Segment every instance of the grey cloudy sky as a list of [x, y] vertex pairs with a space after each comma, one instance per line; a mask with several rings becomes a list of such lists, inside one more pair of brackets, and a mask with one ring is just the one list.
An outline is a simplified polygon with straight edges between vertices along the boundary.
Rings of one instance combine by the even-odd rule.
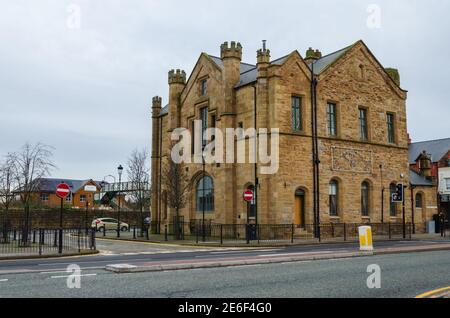
[[[310, 45], [326, 54], [363, 39], [384, 66], [399, 68], [403, 88], [409, 90], [408, 107], [408, 128], [414, 141], [449, 137], [450, 106], [448, 102], [450, 63], [448, 58], [450, 33], [450, 1], [443, 0], [421, 1], [366, 1], [362, 0], [334, 1], [268, 1], [230, 0], [224, 1], [110, 0], [106, 1], [84, 0], [0, 0], [0, 156], [17, 149], [25, 142], [43, 142], [55, 147], [54, 161], [59, 168], [52, 175], [56, 177], [102, 179], [105, 175], [115, 174], [118, 163], [124, 164], [133, 148], [150, 148], [151, 121], [150, 116], [151, 96], [160, 95], [167, 102], [167, 70], [180, 67], [190, 73], [201, 51], [219, 56], [220, 42], [235, 40], [241, 42], [244, 48], [244, 62], [254, 63], [262, 39], [266, 39], [274, 59], [297, 49], [303, 54]], [[376, 4], [380, 9], [380, 28], [370, 28], [367, 24], [369, 4]], [[75, 29], [73, 5], [80, 7], [81, 27]]]

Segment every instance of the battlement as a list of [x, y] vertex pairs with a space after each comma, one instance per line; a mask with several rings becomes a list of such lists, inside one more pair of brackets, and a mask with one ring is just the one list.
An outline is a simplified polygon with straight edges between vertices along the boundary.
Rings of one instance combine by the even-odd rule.
[[322, 53], [317, 49], [315, 50], [310, 47], [306, 52], [305, 59], [320, 59], [322, 57]]
[[265, 48], [257, 50], [257, 63], [270, 63], [270, 50], [269, 50]]
[[154, 96], [152, 99], [152, 108], [161, 108], [162, 102], [162, 98], [158, 96]]
[[240, 60], [242, 59], [242, 47], [240, 43], [238, 42], [232, 41], [229, 47], [228, 42], [224, 42], [221, 46], [221, 59], [228, 58], [236, 58]]
[[177, 69], [176, 71], [172, 69], [172, 70], [169, 71], [168, 76], [168, 83], [171, 84], [176, 84], [174, 83], [182, 84], [186, 84], [186, 74], [184, 70]]

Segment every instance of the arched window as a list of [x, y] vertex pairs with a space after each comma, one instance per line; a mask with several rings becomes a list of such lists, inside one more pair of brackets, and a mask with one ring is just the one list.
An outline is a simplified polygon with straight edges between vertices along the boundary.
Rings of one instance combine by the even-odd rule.
[[416, 196], [416, 208], [422, 208], [423, 206], [423, 197], [421, 193], [417, 193]]
[[369, 204], [370, 190], [370, 186], [368, 182], [366, 181], [364, 181], [361, 185], [361, 215], [364, 216], [369, 216]]
[[196, 199], [197, 211], [203, 211], [210, 212], [214, 211], [214, 186], [212, 178], [208, 176], [205, 176], [198, 181], [197, 186], [196, 195]]
[[395, 192], [396, 194], [396, 185], [395, 183], [391, 183], [390, 186], [390, 194], [389, 198], [390, 206], [390, 216], [394, 217], [397, 216], [397, 206], [396, 202], [392, 202], [392, 196]]
[[329, 212], [330, 216], [338, 216], [338, 210], [339, 206], [338, 197], [339, 192], [338, 183], [336, 180], [332, 180], [329, 184]]

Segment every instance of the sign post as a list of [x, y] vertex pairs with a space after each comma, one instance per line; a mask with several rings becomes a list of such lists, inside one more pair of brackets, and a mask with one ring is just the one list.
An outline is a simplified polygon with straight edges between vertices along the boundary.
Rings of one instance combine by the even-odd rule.
[[62, 183], [57, 186], [56, 190], [56, 194], [60, 199], [60, 214], [59, 235], [59, 240], [58, 253], [62, 255], [63, 245], [63, 201], [66, 197], [70, 195], [71, 191], [70, 192], [70, 188], [66, 183]]

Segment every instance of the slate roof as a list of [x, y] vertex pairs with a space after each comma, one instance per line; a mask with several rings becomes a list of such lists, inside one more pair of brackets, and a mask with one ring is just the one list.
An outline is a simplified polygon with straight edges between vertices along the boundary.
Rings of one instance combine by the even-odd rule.
[[413, 143], [409, 145], [409, 160], [410, 164], [416, 163], [415, 161], [424, 150], [431, 155], [432, 162], [436, 162], [442, 159], [445, 154], [450, 150], [450, 137], [445, 139], [433, 140]]
[[433, 184], [431, 181], [424, 177], [420, 175], [416, 172], [415, 171], [410, 169], [410, 182], [412, 185], [419, 186], [433, 186]]
[[[56, 187], [61, 183], [65, 183], [68, 184], [71, 189], [72, 193], [76, 193], [88, 182], [92, 180], [76, 180], [68, 179], [46, 178], [40, 178], [35, 180], [39, 185], [39, 192], [55, 192]], [[99, 185], [100, 185], [101, 181], [93, 181]]]

